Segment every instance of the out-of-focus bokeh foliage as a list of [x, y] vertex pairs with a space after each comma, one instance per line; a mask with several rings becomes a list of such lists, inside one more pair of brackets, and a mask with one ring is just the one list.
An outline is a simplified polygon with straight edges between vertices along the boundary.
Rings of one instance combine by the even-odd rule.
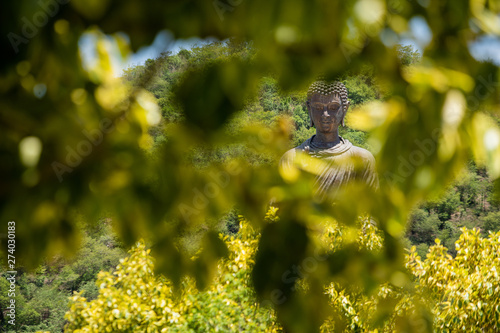
[[[151, 1], [146, 4], [135, 0], [4, 2], [0, 11], [2, 32], [0, 63], [0, 223], [16, 220], [16, 257], [19, 265], [34, 266], [45, 256], [77, 249], [80, 241], [75, 220], [83, 213], [88, 221], [97, 221], [103, 213], [112, 218], [126, 245], [144, 237], [152, 242], [158, 269], [178, 285], [186, 272], [195, 275], [199, 284], [214, 274], [216, 261], [227, 253], [224, 243], [209, 232], [195, 265], [175, 244], [177, 237], [193, 227], [219, 217], [236, 206], [255, 227], [263, 227], [259, 249], [253, 277], [260, 298], [269, 298], [268, 291], [281, 290], [292, 299], [276, 305], [277, 315], [287, 327], [314, 332], [328, 314], [322, 286], [333, 277], [349, 279], [367, 293], [386, 281], [404, 282], [405, 270], [401, 242], [408, 215], [417, 202], [443, 192], [465, 166], [469, 157], [487, 168], [497, 193], [500, 188], [500, 128], [490, 114], [498, 114], [499, 90], [499, 69], [491, 63], [474, 60], [469, 51], [469, 44], [482, 36], [500, 34], [498, 0], [445, 1], [367, 0], [347, 1]], [[282, 174], [267, 165], [249, 166], [243, 158], [209, 164], [201, 170], [188, 160], [192, 151], [241, 143], [275, 161], [289, 146], [290, 122], [278, 121], [272, 131], [255, 125], [228, 135], [224, 124], [258, 88], [261, 77], [272, 73], [283, 90], [303, 88], [320, 73], [332, 78], [362, 72], [368, 63], [389, 97], [352, 109], [347, 120], [352, 128], [371, 132], [368, 142], [377, 160], [381, 184], [377, 195], [354, 187], [345, 192], [335, 208], [310, 202], [311, 184], [308, 170], [297, 169], [295, 174]], [[172, 31], [175, 37], [210, 36], [252, 44], [255, 54], [227, 55], [227, 59], [202, 67], [179, 79], [175, 96], [166, 96], [167, 102], [183, 111], [177, 122], [166, 123], [163, 129], [164, 141], [155, 149], [154, 159], [147, 153], [154, 143], [149, 129], [163, 120], [154, 98], [144, 87], [154, 78], [154, 65], [141, 85], [129, 86], [114, 75], [112, 57], [123, 57], [153, 40], [157, 32], [163, 29]], [[375, 256], [356, 249], [329, 257], [330, 269], [318, 271], [303, 296], [281, 287], [280, 274], [294, 266], [316, 245], [306, 233], [311, 221], [335, 216], [340, 223], [355, 229], [357, 216], [368, 212], [376, 221], [384, 240], [383, 250]], [[420, 63], [408, 69], [395, 44], [415, 18], [425, 21], [432, 33], [432, 40], [424, 47]], [[95, 61], [84, 69], [78, 47], [82, 33], [95, 39]], [[280, 224], [263, 226], [261, 217], [272, 199], [280, 206]], [[362, 280], [354, 279], [346, 259], [364, 275]], [[265, 280], [262, 275], [272, 271], [275, 277]], [[6, 249], [3, 239], [0, 252]]]

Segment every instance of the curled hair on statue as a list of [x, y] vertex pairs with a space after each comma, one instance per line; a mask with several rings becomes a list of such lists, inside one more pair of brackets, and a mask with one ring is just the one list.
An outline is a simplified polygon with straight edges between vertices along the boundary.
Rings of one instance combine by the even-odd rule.
[[[322, 78], [312, 83], [307, 93], [307, 104], [309, 107], [309, 102], [313, 94], [318, 94], [327, 96], [328, 95], [334, 94], [339, 96], [341, 100], [344, 115], [346, 114], [349, 103], [348, 102], [348, 93], [347, 89], [344, 84], [338, 81], [328, 82]], [[314, 127], [314, 125], [311, 117], [309, 114], [310, 123], [310, 127]], [[344, 118], [342, 118], [342, 126], [345, 127]]]

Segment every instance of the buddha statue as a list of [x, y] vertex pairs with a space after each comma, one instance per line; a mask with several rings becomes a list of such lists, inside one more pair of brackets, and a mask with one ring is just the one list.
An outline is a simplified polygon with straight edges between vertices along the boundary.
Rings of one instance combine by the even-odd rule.
[[375, 169], [375, 160], [373, 156], [368, 150], [355, 146], [346, 139], [339, 136], [338, 129], [340, 125], [344, 126], [344, 119], [350, 104], [346, 87], [341, 82], [327, 82], [322, 79], [313, 83], [308, 91], [306, 103], [310, 118], [310, 125], [316, 127], [316, 134], [298, 146], [286, 152], [281, 159], [280, 166], [285, 173], [288, 168], [293, 168], [298, 155], [302, 153], [322, 160], [325, 163], [319, 163], [318, 170], [314, 170], [316, 175], [315, 189], [317, 197], [322, 200], [328, 197], [333, 198], [347, 183], [359, 182], [374, 189], [378, 188], [378, 179]]

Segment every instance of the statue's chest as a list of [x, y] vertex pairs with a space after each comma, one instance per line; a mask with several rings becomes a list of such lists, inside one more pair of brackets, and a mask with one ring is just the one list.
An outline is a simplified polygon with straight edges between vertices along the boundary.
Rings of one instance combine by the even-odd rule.
[[354, 159], [340, 156], [330, 156], [321, 158], [326, 163], [323, 163], [316, 177], [316, 181], [319, 192], [327, 192], [334, 188], [338, 188], [352, 181], [359, 179], [360, 171], [358, 166]]

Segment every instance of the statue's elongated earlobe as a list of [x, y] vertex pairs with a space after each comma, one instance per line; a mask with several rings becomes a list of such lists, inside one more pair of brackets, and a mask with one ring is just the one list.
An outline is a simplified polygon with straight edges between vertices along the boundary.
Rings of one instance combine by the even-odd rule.
[[314, 127], [314, 123], [313, 122], [311, 112], [310, 103], [308, 100], [306, 103], [308, 111], [309, 119], [309, 128]]
[[348, 109], [350, 105], [350, 101], [347, 100], [346, 104], [347, 105], [343, 106], [343, 110], [342, 121], [341, 123], [342, 127], [345, 127], [345, 117], [347, 113]]
[[346, 107], [343, 106], [342, 109], [342, 118], [341, 123], [342, 127], [345, 127], [345, 120], [346, 110], [347, 112]]

